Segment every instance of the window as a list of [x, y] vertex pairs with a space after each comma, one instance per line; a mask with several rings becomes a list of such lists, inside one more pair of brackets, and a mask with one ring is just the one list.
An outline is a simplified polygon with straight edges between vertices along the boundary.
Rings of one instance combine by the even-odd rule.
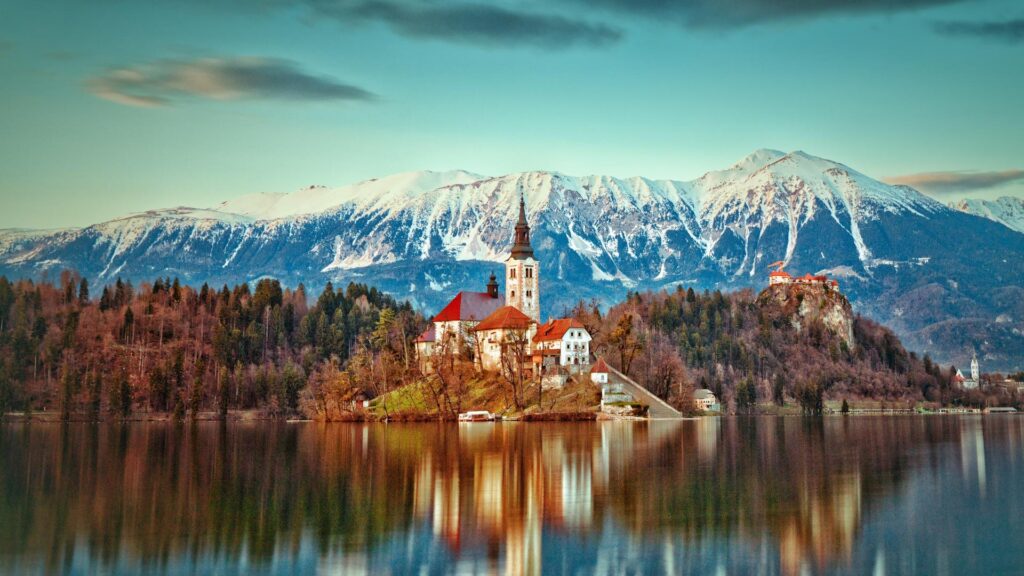
[[527, 298], [531, 298], [532, 296], [532, 290], [527, 290], [526, 292], [526, 296]]
[[510, 298], [514, 299], [515, 297], [515, 292], [513, 289], [510, 294]]
[[525, 277], [528, 278], [532, 278], [533, 276], [533, 271], [532, 267], [526, 267], [525, 270]]
[[516, 278], [516, 270], [515, 268], [511, 268], [509, 272], [509, 278], [513, 278], [512, 279]]

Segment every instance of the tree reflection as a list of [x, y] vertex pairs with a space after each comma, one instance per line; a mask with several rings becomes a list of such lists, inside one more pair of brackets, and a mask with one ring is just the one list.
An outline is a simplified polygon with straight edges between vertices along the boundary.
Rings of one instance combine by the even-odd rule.
[[[533, 573], [555, 571], [697, 570], [714, 560], [699, 550], [724, 545], [731, 563], [749, 559], [766, 573], [792, 574], [850, 564], [865, 517], [918, 470], [939, 467], [939, 451], [952, 445], [984, 488], [984, 429], [947, 418], [777, 419], [708, 419], [680, 422], [613, 422], [594, 424], [309, 424], [85, 425], [7, 425], [0, 428], [0, 563], [15, 570], [59, 572], [78, 566], [84, 571], [195, 570], [290, 572], [297, 568], [335, 567], [351, 571], [412, 570]], [[1021, 437], [1020, 425], [994, 442]]]

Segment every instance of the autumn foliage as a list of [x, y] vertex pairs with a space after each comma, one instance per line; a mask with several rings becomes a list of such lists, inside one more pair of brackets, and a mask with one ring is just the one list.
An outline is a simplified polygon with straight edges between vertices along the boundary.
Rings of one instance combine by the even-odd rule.
[[126, 418], [146, 413], [168, 413], [179, 419], [206, 413], [223, 417], [233, 410], [251, 410], [270, 417], [301, 413], [325, 417], [351, 411], [361, 397], [373, 397], [416, 376], [411, 340], [425, 322], [410, 306], [365, 285], [351, 284], [339, 291], [328, 284], [311, 308], [302, 285], [291, 291], [272, 279], [217, 289], [204, 285], [197, 290], [167, 278], [136, 287], [120, 280], [91, 295], [87, 281], [65, 271], [58, 284], [0, 279], [0, 414], [10, 411], [59, 411], [64, 419]]

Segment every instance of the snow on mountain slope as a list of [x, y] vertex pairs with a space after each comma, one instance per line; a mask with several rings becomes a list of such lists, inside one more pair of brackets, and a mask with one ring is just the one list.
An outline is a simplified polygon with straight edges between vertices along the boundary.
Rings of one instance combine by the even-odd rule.
[[[229, 200], [209, 210], [182, 208], [150, 211], [80, 229], [51, 232], [0, 231], [0, 275], [35, 278], [72, 267], [99, 284], [120, 276], [138, 281], [171, 275], [191, 283], [233, 283], [269, 275], [314, 289], [328, 280], [369, 282], [432, 311], [445, 302], [452, 287], [482, 288], [482, 281], [507, 255], [521, 194], [525, 195], [535, 251], [542, 264], [546, 314], [579, 298], [620, 299], [628, 289], [673, 287], [678, 284], [703, 288], [761, 286], [770, 261], [785, 260], [790, 271], [837, 274], [858, 310], [890, 323], [921, 350], [961, 345], [969, 333], [956, 331], [958, 319], [1011, 318], [1004, 326], [1024, 344], [1024, 312], [1008, 294], [1024, 285], [1024, 268], [1015, 265], [1024, 251], [1024, 234], [938, 203], [908, 187], [886, 185], [844, 165], [801, 152], [757, 151], [729, 168], [707, 173], [691, 182], [596, 175], [577, 177], [542, 170], [490, 177], [464, 172], [409, 172], [336, 188], [313, 187], [286, 194], [257, 194]], [[1018, 212], [1001, 204], [985, 207], [986, 214], [1010, 221]], [[958, 230], [956, 242], [950, 242], [949, 230]]]
[[310, 186], [289, 194], [266, 193], [249, 195], [223, 202], [216, 207], [217, 211], [240, 214], [263, 220], [278, 219], [321, 213], [349, 203], [364, 207], [384, 207], [400, 205], [421, 195], [449, 185], [468, 183], [483, 178], [478, 175], [463, 171], [434, 172], [430, 171], [419, 171], [392, 175], [335, 188], [320, 186]]
[[876, 219], [881, 212], [894, 214], [907, 213], [923, 217], [943, 207], [937, 202], [908, 187], [886, 185], [844, 165], [798, 151], [787, 154], [773, 150], [758, 150], [727, 170], [710, 172], [693, 182], [694, 196], [699, 199], [699, 219], [709, 232], [706, 255], [711, 258], [718, 252], [722, 266], [733, 267], [735, 275], [758, 276], [769, 262], [779, 259], [792, 264], [798, 246], [801, 231], [814, 221], [812, 228], [828, 227], [837, 228], [835, 234], [848, 239], [856, 253], [856, 261], [840, 262], [868, 272], [878, 263], [864, 238], [862, 223]]
[[[226, 268], [250, 251], [273, 261], [269, 247], [309, 241], [304, 258], [318, 261], [317, 270], [327, 272], [405, 261], [436, 259], [502, 261], [520, 195], [525, 195], [530, 218], [540, 224], [535, 235], [558, 253], [558, 275], [567, 275], [566, 267], [587, 270], [592, 280], [614, 280], [629, 286], [648, 279], [667, 280], [709, 274], [758, 277], [766, 263], [780, 258], [810, 267], [843, 266], [866, 276], [879, 261], [861, 229], [881, 213], [907, 213], [921, 217], [946, 208], [909, 188], [883, 184], [845, 166], [800, 152], [758, 150], [728, 169], [708, 173], [692, 182], [601, 176], [574, 177], [552, 172], [527, 172], [489, 178], [464, 171], [403, 173], [336, 188], [310, 187], [288, 194], [255, 194], [227, 201], [210, 210], [183, 208], [147, 212], [103, 223], [53, 239], [56, 244], [80, 244], [89, 237], [96, 258], [102, 253], [104, 275], [122, 269], [114, 262], [128, 253], [145, 253], [144, 244], [159, 252], [161, 244], [176, 244], [181, 251], [199, 250], [189, 242], [204, 242], [202, 250], [227, 242], [226, 253], [209, 255]], [[804, 229], [824, 229], [850, 249], [820, 260], [799, 255], [800, 237]], [[39, 256], [39, 252], [8, 253], [8, 263], [26, 262]]]
[[951, 208], [970, 214], [983, 217], [1002, 224], [1015, 231], [1024, 233], [1024, 198], [1004, 196], [993, 200], [977, 199], [965, 199], [948, 203]]

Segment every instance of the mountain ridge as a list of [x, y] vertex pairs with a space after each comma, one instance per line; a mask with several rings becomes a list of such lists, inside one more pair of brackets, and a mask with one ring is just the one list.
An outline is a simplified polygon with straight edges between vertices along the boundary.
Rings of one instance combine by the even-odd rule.
[[[270, 276], [314, 288], [329, 280], [371, 282], [428, 310], [436, 310], [456, 288], [473, 289], [506, 256], [521, 194], [525, 197], [535, 245], [541, 261], [547, 314], [555, 313], [576, 297], [593, 297], [609, 303], [631, 290], [659, 289], [681, 283], [698, 287], [736, 289], [763, 285], [769, 263], [782, 259], [791, 270], [837, 275], [858, 311], [893, 325], [910, 346], [953, 361], [977, 349], [992, 362], [1016, 366], [1024, 359], [1024, 311], [992, 295], [1024, 286], [1024, 271], [1018, 263], [1024, 250], [1024, 234], [950, 207], [905, 186], [889, 186], [843, 164], [797, 151], [758, 150], [724, 170], [710, 171], [691, 181], [596, 175], [577, 177], [546, 170], [487, 176], [465, 171], [403, 173], [336, 188], [307, 187], [291, 193], [241, 196], [207, 209], [182, 207], [144, 212], [78, 229], [41, 233], [0, 231], [0, 274], [32, 278], [72, 267], [98, 284], [117, 278], [148, 279], [157, 274], [179, 276], [187, 282], [232, 282]], [[962, 339], [957, 326], [968, 326], [979, 337]], [[949, 230], [960, 231], [958, 243], [949, 244]]]

